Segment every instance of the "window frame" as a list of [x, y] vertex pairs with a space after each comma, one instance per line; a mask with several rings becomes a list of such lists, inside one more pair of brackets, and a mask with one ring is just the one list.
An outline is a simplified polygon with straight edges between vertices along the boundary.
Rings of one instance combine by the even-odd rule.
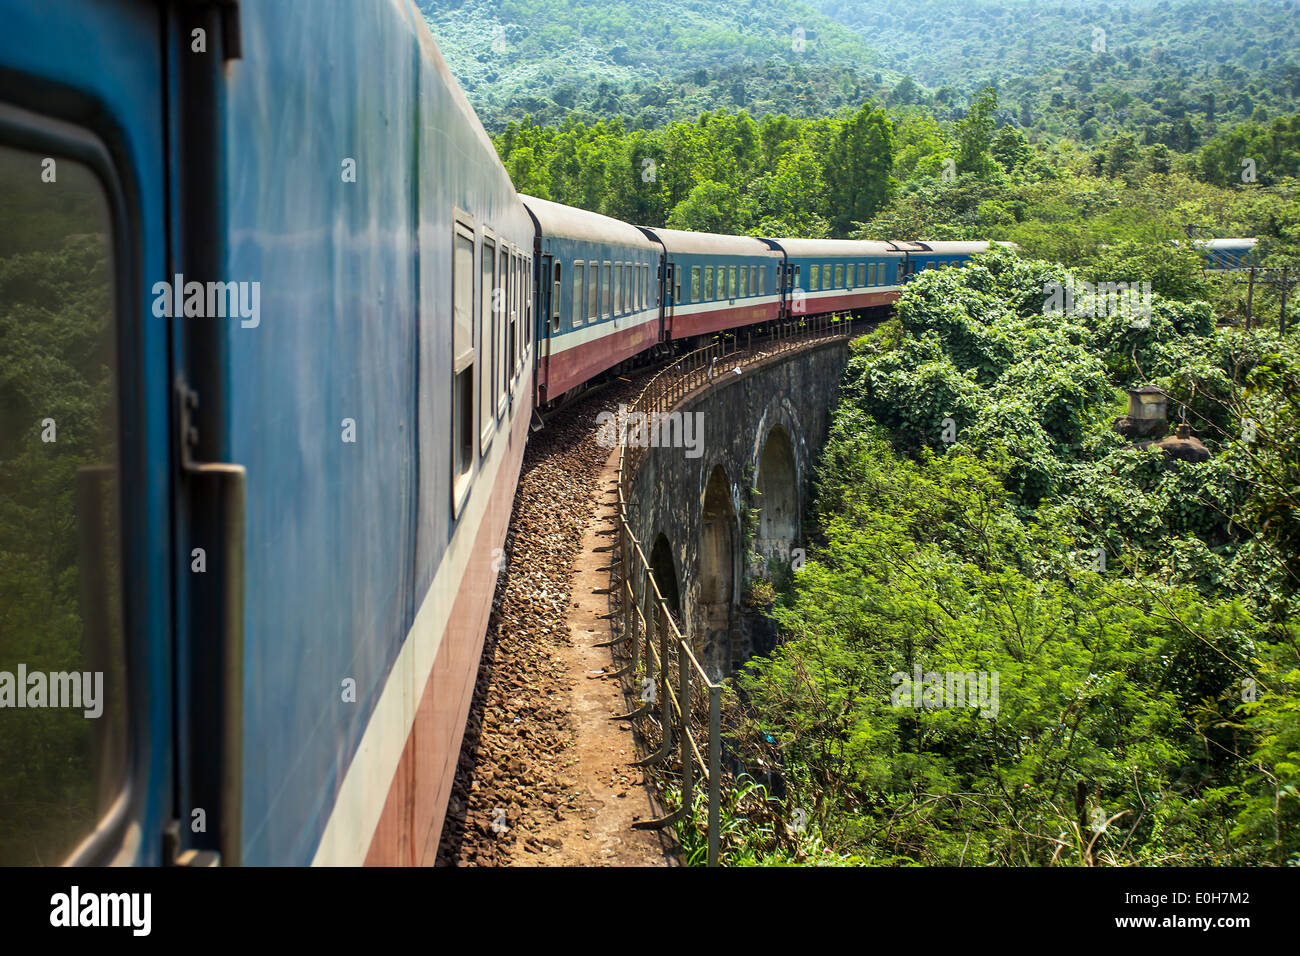
[[503, 418], [508, 407], [510, 391], [510, 375], [507, 365], [508, 347], [506, 339], [508, 328], [509, 290], [509, 241], [501, 237], [497, 248], [496, 293], [494, 303], [499, 298], [501, 305], [500, 309], [494, 309], [495, 337], [494, 375], [496, 380], [497, 398], [497, 419]]
[[[480, 287], [477, 325], [476, 332], [479, 337], [479, 354], [482, 358], [478, 389], [479, 441], [479, 455], [485, 455], [495, 435], [497, 418], [494, 412], [495, 352], [490, 341], [495, 334], [495, 316], [492, 307], [497, 278], [496, 248], [498, 240], [494, 231], [485, 225], [482, 229], [477, 265], [479, 275], [478, 282]], [[488, 263], [488, 246], [492, 246], [490, 273], [484, 274]], [[490, 280], [487, 288], [481, 287], [485, 278]]]
[[[476, 310], [480, 252], [473, 217], [457, 208], [453, 217], [450, 291], [452, 300], [451, 359], [451, 426], [450, 430], [451, 500], [453, 519], [459, 517], [472, 488], [477, 458], [474, 439], [477, 425], [473, 406], [477, 405], [477, 391], [474, 373], [477, 358], [473, 334], [473, 317]], [[470, 341], [468, 349], [458, 354], [456, 346], [457, 276], [457, 244], [467, 239], [470, 246]], [[469, 372], [470, 418], [468, 425], [461, 419], [463, 398], [457, 394], [462, 385], [460, 377]], [[468, 463], [462, 467], [465, 445], [462, 430], [467, 432], [470, 451]]]
[[[171, 526], [160, 530], [150, 518], [149, 495], [174, 493], [173, 480], [156, 481], [148, 464], [152, 444], [144, 433], [154, 418], [142, 388], [147, 343], [140, 318], [145, 312], [145, 294], [138, 281], [146, 255], [140, 201], [126, 188], [138, 171], [121, 141], [124, 134], [107, 118], [82, 121], [81, 116], [100, 116], [98, 111], [86, 110], [75, 120], [62, 119], [29, 91], [17, 86], [0, 105], [0, 146], [82, 165], [97, 179], [108, 214], [111, 259], [117, 434], [120, 589], [124, 706], [123, 769], [118, 789], [78, 842], [56, 866], [104, 866], [116, 862], [132, 845], [131, 829], [146, 817], [150, 796], [149, 766], [143, 758], [158, 746], [151, 738], [148, 687], [162, 662], [150, 660], [147, 644], [154, 631], [147, 590], [128, 581], [129, 574], [164, 572], [169, 576], [156, 585], [167, 593], [152, 600], [162, 603], [166, 641], [180, 640], [172, 619], [174, 608], [169, 594], [175, 572], [171, 561], [160, 562], [153, 554], [157, 534], [166, 533], [170, 542]], [[172, 748], [178, 747], [179, 728], [173, 719], [168, 735]], [[137, 429], [127, 430], [125, 422], [137, 423]], [[142, 833], [137, 842], [151, 843]], [[124, 157], [121, 166], [113, 157]], [[163, 429], [174, 427], [164, 420]]]
[[552, 337], [559, 332], [561, 323], [562, 309], [563, 276], [562, 270], [563, 262], [555, 257], [552, 261], [551, 286], [551, 313], [549, 317], [549, 330]]
[[571, 308], [571, 328], [576, 329], [585, 324], [586, 304], [586, 261], [574, 259], [571, 272], [574, 292]]
[[613, 316], [612, 303], [613, 266], [611, 260], [602, 260], [601, 273], [601, 320], [607, 320]]

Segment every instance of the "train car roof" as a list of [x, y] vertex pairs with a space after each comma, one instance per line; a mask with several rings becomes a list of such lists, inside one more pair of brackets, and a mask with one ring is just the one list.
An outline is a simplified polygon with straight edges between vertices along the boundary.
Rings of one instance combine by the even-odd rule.
[[1258, 238], [1219, 238], [1207, 240], [1198, 240], [1197, 245], [1212, 250], [1218, 250], [1248, 248], [1252, 248], [1258, 244]]
[[638, 228], [624, 222], [596, 213], [538, 198], [521, 194], [520, 198], [533, 217], [544, 236], [582, 240], [626, 246], [657, 251], [658, 246]]
[[880, 241], [858, 240], [787, 238], [775, 238], [770, 240], [782, 249], [791, 257], [801, 257], [831, 256], [836, 257], [855, 256], [886, 257], [902, 254], [889, 243]]
[[921, 241], [917, 243], [925, 251], [940, 255], [968, 255], [988, 251], [991, 244], [987, 241]]
[[655, 227], [641, 227], [644, 232], [658, 237], [667, 252], [672, 253], [707, 255], [774, 256], [778, 255], [762, 240], [750, 237], [678, 230]]

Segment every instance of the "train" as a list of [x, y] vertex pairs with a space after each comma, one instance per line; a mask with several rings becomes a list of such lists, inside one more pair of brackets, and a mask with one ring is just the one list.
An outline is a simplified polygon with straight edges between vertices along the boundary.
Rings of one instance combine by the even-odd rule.
[[641, 226], [519, 194], [412, 0], [193, 0], [0, 0], [0, 205], [6, 219], [0, 241], [0, 865], [420, 865], [434, 862], [489, 619], [525, 445], [540, 413], [619, 370], [739, 329], [821, 313], [886, 308], [918, 272], [962, 264], [989, 243], [878, 242], [720, 236]]

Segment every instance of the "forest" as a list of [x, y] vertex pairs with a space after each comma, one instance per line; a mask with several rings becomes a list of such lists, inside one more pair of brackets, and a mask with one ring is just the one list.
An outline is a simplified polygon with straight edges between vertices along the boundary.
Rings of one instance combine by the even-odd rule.
[[481, 118], [493, 135], [526, 116], [550, 126], [571, 117], [584, 123], [621, 116], [629, 129], [654, 129], [719, 108], [816, 119], [873, 98], [889, 106], [924, 106], [940, 121], [958, 121], [975, 91], [992, 84], [1001, 95], [998, 123], [1015, 122], [1031, 140], [1064, 136], [1091, 145], [1128, 131], [1143, 145], [1162, 144], [1179, 151], [1194, 150], [1228, 127], [1300, 109], [1300, 58], [1296, 54], [1300, 8], [1294, 0], [1257, 0], [1207, 5], [1188, 0], [972, 0], [958, 4], [942, 0], [892, 3], [834, 0], [603, 0], [421, 0], [419, 6]]
[[[1062, 266], [999, 249], [961, 270], [927, 271], [908, 285], [891, 319], [854, 345], [831, 435], [819, 463], [807, 564], [795, 574], [772, 567], [767, 599], [784, 637], [771, 656], [753, 658], [735, 682], [730, 744], [752, 771], [729, 795], [728, 862], [852, 865], [1300, 865], [1300, 565], [1300, 447], [1293, 425], [1300, 400], [1300, 360], [1294, 335], [1218, 324], [1201, 290], [1155, 295], [1146, 325], [1122, 315], [1079, 317], [1045, 310], [1043, 288], [1072, 278]], [[1126, 390], [1146, 383], [1166, 392], [1172, 420], [1186, 422], [1210, 454], [1194, 463], [1122, 438], [1111, 424], [1127, 410]], [[994, 707], [917, 705], [897, 695], [897, 675], [994, 674]], [[778, 768], [780, 799], [767, 791], [771, 768]]]

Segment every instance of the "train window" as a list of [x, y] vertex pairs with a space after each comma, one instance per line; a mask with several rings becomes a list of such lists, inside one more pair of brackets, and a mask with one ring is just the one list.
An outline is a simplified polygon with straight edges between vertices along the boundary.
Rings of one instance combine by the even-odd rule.
[[513, 260], [515, 279], [515, 287], [512, 334], [511, 344], [514, 350], [514, 361], [511, 371], [516, 374], [523, 363], [524, 339], [523, 332], [526, 321], [525, 313], [527, 301], [526, 290], [526, 275], [524, 259], [516, 252]]
[[508, 351], [508, 374], [511, 379], [518, 367], [517, 337], [519, 292], [518, 257], [512, 250], [508, 262], [509, 271], [508, 318], [507, 345]]
[[509, 253], [505, 243], [498, 243], [498, 265], [496, 275], [496, 286], [493, 292], [493, 307], [495, 331], [495, 360], [497, 387], [498, 418], [502, 416], [507, 406], [510, 372], [507, 362], [507, 339], [509, 264]]
[[612, 313], [611, 297], [612, 295], [612, 265], [608, 260], [603, 263], [602, 277], [601, 298], [601, 318], [609, 318]]
[[751, 265], [749, 268], [749, 284], [750, 294], [754, 295], [758, 294], [758, 269], [756, 265]]
[[745, 297], [748, 293], [748, 269], [742, 265], [739, 269], [738, 281], [739, 279], [738, 297]]
[[535, 287], [532, 257], [525, 257], [523, 265], [524, 271], [524, 282], [525, 312], [526, 322], [521, 325], [521, 354], [525, 363], [531, 348], [535, 317], [534, 307], [535, 297], [534, 291]]
[[701, 266], [692, 266], [691, 270], [690, 289], [691, 287], [690, 300], [694, 302], [700, 301], [702, 289], [701, 282]]
[[572, 314], [572, 324], [575, 329], [584, 323], [585, 307], [584, 297], [585, 289], [585, 263], [576, 260], [573, 267], [573, 291]]
[[622, 284], [623, 271], [621, 263], [615, 263], [613, 267], [613, 275], [612, 314], [617, 315], [621, 314], [623, 310], [623, 282]]
[[635, 309], [635, 299], [634, 295], [635, 291], [633, 283], [633, 264], [625, 262], [623, 267], [625, 296], [624, 301], [624, 313], [632, 313]]
[[704, 266], [703, 276], [702, 297], [706, 300], [710, 300], [714, 298], [714, 268], [712, 265]]
[[727, 274], [727, 299], [733, 299], [736, 297], [738, 285], [737, 280], [737, 267], [734, 265], [728, 267]]
[[39, 172], [45, 155], [0, 146], [0, 207], [6, 212], [0, 241], [0, 308], [7, 334], [0, 334], [0, 367], [6, 371], [0, 393], [0, 501], [4, 502], [0, 573], [0, 668], [18, 673], [16, 693], [19, 704], [40, 695], [35, 709], [0, 709], [0, 866], [55, 864], [69, 856], [107, 814], [125, 788], [128, 744], [120, 491], [116, 271], [120, 269], [110, 202], [96, 173], [70, 158], [58, 157], [57, 187], [42, 182]]
[[835, 288], [841, 288], [844, 284], [844, 269], [843, 264], [836, 264], [834, 274], [834, 282], [833, 284]]
[[856, 286], [860, 287], [866, 284], [866, 272], [867, 266], [863, 263], [858, 263], [856, 267]]
[[493, 351], [490, 345], [495, 323], [494, 302], [496, 255], [496, 244], [493, 238], [484, 233], [480, 269], [480, 304], [477, 334], [479, 339], [479, 352], [483, 357], [483, 365], [479, 379], [480, 452], [485, 449], [492, 435], [495, 418], [492, 411], [494, 372], [491, 366]]
[[453, 504], [457, 514], [469, 485], [469, 479], [474, 461], [474, 371], [475, 353], [473, 335], [474, 291], [475, 280], [474, 265], [475, 246], [473, 228], [458, 220], [455, 228], [453, 258], [453, 397]]
[[557, 333], [560, 327], [561, 311], [562, 277], [562, 264], [557, 262], [554, 266], [553, 280], [551, 292], [551, 310], [550, 321], [552, 334]]
[[815, 291], [819, 289], [820, 277], [820, 264], [810, 264], [809, 277], [809, 291]]
[[599, 313], [599, 263], [592, 261], [588, 261], [588, 270], [587, 315], [589, 321], [595, 321]]

